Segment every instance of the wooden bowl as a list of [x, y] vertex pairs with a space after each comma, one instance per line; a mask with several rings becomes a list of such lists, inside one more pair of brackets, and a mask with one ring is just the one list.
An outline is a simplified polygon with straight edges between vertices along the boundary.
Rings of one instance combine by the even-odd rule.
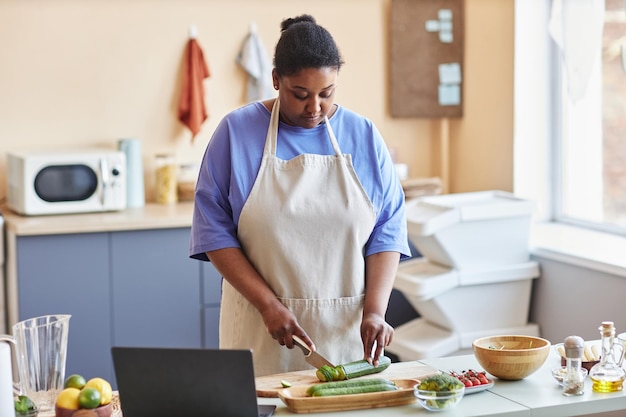
[[520, 380], [533, 373], [543, 365], [549, 355], [551, 343], [547, 340], [539, 337], [520, 335], [500, 335], [480, 338], [474, 341], [472, 346], [476, 358], [485, 371], [499, 379], [510, 380]]
[[94, 409], [83, 409], [73, 410], [55, 406], [55, 417], [111, 417], [113, 409], [111, 403], [104, 405], [100, 406]]

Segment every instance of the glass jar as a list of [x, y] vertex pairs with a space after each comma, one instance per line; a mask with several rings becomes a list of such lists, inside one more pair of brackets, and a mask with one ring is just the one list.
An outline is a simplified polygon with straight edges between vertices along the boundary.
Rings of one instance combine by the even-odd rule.
[[177, 202], [177, 169], [174, 156], [170, 154], [156, 154], [156, 202], [162, 204], [172, 204]]
[[621, 366], [624, 358], [624, 346], [620, 343], [615, 341], [615, 328], [613, 322], [605, 321], [599, 328], [601, 335], [601, 355], [600, 362], [592, 367], [589, 373], [590, 378], [592, 381], [592, 391], [606, 393], [620, 391], [623, 389], [623, 382], [626, 377], [626, 373]]
[[180, 164], [178, 170], [177, 182], [178, 198], [178, 202], [190, 201], [194, 201], [195, 192], [195, 188], [199, 171], [199, 165], [194, 163]]

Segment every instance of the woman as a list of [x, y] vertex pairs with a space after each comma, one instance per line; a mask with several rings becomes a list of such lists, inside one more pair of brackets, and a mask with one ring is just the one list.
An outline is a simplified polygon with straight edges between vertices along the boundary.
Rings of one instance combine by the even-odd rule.
[[220, 319], [220, 347], [253, 349], [256, 376], [310, 368], [299, 349], [292, 351], [294, 334], [315, 349], [314, 341], [322, 347], [321, 353], [334, 363], [339, 364], [364, 358], [375, 362], [392, 339], [393, 329], [384, 319], [400, 256], [409, 256], [404, 209], [404, 196], [388, 152], [379, 133], [370, 121], [333, 103], [338, 74], [343, 62], [332, 36], [308, 14], [281, 22], [282, 33], [275, 50], [272, 79], [279, 98], [250, 104], [228, 114], [219, 124], [206, 150], [196, 189], [190, 255], [197, 259], [210, 260], [224, 278]]

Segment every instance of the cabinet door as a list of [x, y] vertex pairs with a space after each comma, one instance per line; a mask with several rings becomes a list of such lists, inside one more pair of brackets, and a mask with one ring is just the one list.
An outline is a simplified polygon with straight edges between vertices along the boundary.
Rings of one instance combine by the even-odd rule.
[[178, 228], [125, 232], [116, 232], [111, 234], [112, 285], [113, 301], [113, 346], [180, 347], [201, 348], [201, 308], [200, 275], [198, 261], [189, 259], [188, 252], [190, 228]]
[[203, 337], [204, 341], [203, 347], [208, 348], [219, 348], [219, 320], [221, 296], [221, 291], [222, 277], [210, 262], [201, 262], [200, 264], [202, 281], [201, 282], [202, 293], [203, 293], [202, 305], [204, 313], [203, 319], [204, 319], [203, 327], [204, 331]]
[[108, 242], [108, 235], [104, 233], [87, 233], [81, 234], [38, 236], [23, 236], [17, 238], [17, 264], [19, 313], [19, 320], [50, 314], [71, 314], [67, 355], [66, 376], [77, 372], [88, 378], [97, 376], [111, 380], [113, 373], [110, 350], [111, 330]]

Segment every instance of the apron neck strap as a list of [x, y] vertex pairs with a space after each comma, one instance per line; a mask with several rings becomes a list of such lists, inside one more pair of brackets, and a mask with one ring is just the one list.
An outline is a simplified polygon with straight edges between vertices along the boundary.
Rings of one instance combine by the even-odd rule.
[[[266, 137], [266, 141], [264, 151], [265, 154], [270, 154], [274, 157], [276, 155], [277, 143], [277, 138], [279, 122], [279, 103], [280, 99], [278, 96], [274, 102], [272, 109], [269, 126]], [[342, 155], [336, 138], [329, 121], [328, 117], [325, 117], [325, 125], [334, 151], [337, 156]]]

